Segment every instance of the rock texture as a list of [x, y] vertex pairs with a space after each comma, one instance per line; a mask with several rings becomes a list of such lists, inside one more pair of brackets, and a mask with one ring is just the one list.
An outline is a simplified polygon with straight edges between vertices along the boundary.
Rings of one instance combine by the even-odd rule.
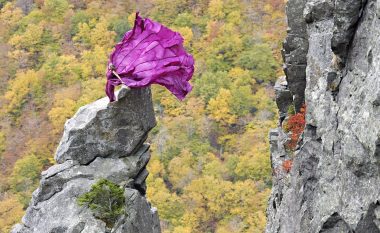
[[[101, 233], [105, 232], [126, 233], [160, 233], [160, 228], [157, 210], [151, 207], [144, 196], [146, 189], [145, 180], [148, 174], [146, 166], [150, 158], [149, 145], [144, 143], [148, 133], [156, 124], [151, 98], [151, 93], [149, 88], [131, 90], [122, 88], [117, 95], [119, 100], [110, 104], [107, 97], [80, 108], [73, 118], [66, 122], [63, 136], [56, 153], [55, 158], [58, 163], [42, 173], [39, 189], [34, 191], [32, 199], [21, 224], [16, 224], [11, 233]], [[107, 179], [124, 187], [125, 203], [125, 214], [119, 218], [113, 229], [107, 229], [105, 223], [95, 218], [88, 208], [79, 206], [77, 202], [77, 197], [90, 190], [91, 186], [101, 178]]]
[[[293, 154], [285, 151], [284, 144], [288, 137], [280, 127], [270, 132], [271, 154], [273, 173], [273, 189], [268, 205], [267, 214], [268, 220], [266, 233], [380, 233], [380, 39], [380, 0], [288, 0], [287, 5], [289, 32], [284, 48], [300, 57], [296, 60], [307, 59], [305, 63], [305, 102], [307, 107], [306, 127], [297, 151]], [[300, 91], [298, 83], [303, 82], [303, 72], [293, 73], [288, 71], [286, 74], [290, 91], [295, 95], [295, 89]], [[281, 164], [288, 159], [294, 160], [290, 174], [283, 171]], [[306, 42], [301, 39], [289, 48], [289, 42], [295, 39], [304, 38]], [[288, 68], [289, 59], [285, 55], [285, 62]], [[287, 102], [288, 98], [277, 102]]]
[[288, 30], [288, 35], [283, 44], [283, 48], [282, 52], [284, 61], [284, 69], [289, 89], [293, 95], [294, 103], [296, 109], [299, 110], [304, 102], [304, 94], [306, 82], [306, 72], [308, 41], [306, 35], [306, 23], [303, 18], [303, 9], [305, 8], [306, 0], [293, 0], [291, 5], [289, 4], [287, 8], [287, 14], [293, 16], [288, 18], [288, 25], [290, 30]]
[[279, 110], [280, 120], [280, 125], [287, 115], [289, 107], [293, 104], [293, 97], [292, 93], [288, 88], [288, 84], [285, 76], [281, 76], [276, 82], [274, 87], [276, 96], [276, 100], [277, 106]]

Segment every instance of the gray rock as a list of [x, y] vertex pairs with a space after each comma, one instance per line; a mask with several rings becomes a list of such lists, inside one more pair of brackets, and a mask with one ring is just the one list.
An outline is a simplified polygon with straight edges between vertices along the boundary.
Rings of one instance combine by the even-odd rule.
[[[72, 119], [66, 123], [64, 135], [56, 156], [59, 163], [42, 172], [40, 186], [33, 192], [32, 199], [21, 223], [14, 226], [11, 233], [73, 233], [140, 232], [153, 233], [160, 232], [160, 226], [157, 212], [144, 197], [146, 191], [145, 180], [148, 175], [146, 166], [150, 158], [149, 145], [143, 143], [150, 129], [156, 125], [151, 100], [151, 96], [149, 88], [132, 90], [122, 89], [118, 94], [119, 102], [108, 104], [108, 100], [104, 98], [81, 108]], [[125, 216], [119, 216], [125, 220], [118, 223], [117, 229], [107, 229], [105, 223], [94, 217], [90, 209], [77, 205], [77, 198], [84, 193], [89, 191], [94, 183], [103, 177], [125, 188], [125, 197], [126, 201]], [[130, 189], [129, 181], [134, 181]], [[78, 144], [80, 140], [83, 144]], [[127, 146], [122, 144], [127, 142]]]
[[323, 0], [311, 0], [306, 3], [304, 11], [304, 16], [305, 20], [307, 23], [311, 23], [316, 21], [320, 21], [326, 19], [331, 18], [333, 14], [334, 6], [334, 1], [332, 0], [327, 0], [329, 1]]
[[304, 93], [306, 82], [306, 65], [307, 61], [306, 56], [308, 48], [308, 42], [305, 36], [306, 32], [306, 23], [303, 18], [303, 11], [305, 7], [306, 0], [288, 0], [286, 10], [287, 14], [294, 17], [288, 17], [288, 34], [283, 44], [284, 70], [288, 84], [288, 88], [291, 92], [293, 96], [294, 102], [295, 107], [297, 111], [300, 109], [304, 101]]
[[[270, 138], [273, 173], [273, 187], [267, 210], [267, 233], [380, 233], [380, 109], [377, 103], [380, 95], [380, 22], [377, 15], [379, 0], [357, 1], [344, 1], [336, 0], [332, 14], [320, 14], [324, 17], [313, 17], [318, 14], [311, 13], [312, 20], [308, 20], [307, 29], [300, 37], [307, 38], [308, 47], [305, 54], [307, 58], [306, 75], [305, 100], [307, 108], [305, 133], [299, 149], [295, 152], [291, 171], [287, 174], [281, 171], [281, 163], [291, 155], [284, 150], [285, 135], [281, 128], [271, 131]], [[327, 12], [331, 9], [330, 0], [308, 0], [303, 11], [306, 15], [313, 11], [316, 1], [319, 5], [318, 12]], [[343, 56], [345, 65], [337, 67], [334, 60], [336, 56]], [[288, 13], [288, 18], [301, 17], [298, 15]], [[288, 9], [292, 5], [300, 2], [288, 1]], [[290, 80], [298, 78], [297, 74], [293, 73], [297, 77], [286, 77]], [[289, 19], [293, 22], [300, 19]], [[332, 91], [331, 86], [337, 87]]]
[[352, 39], [356, 29], [356, 25], [361, 17], [363, 10], [367, 0], [335, 0], [334, 17], [334, 28], [333, 35], [331, 43], [331, 47], [333, 51], [339, 58], [343, 64], [345, 64], [348, 51], [348, 47]]
[[154, 127], [156, 123], [151, 98], [150, 88], [143, 88], [130, 91], [123, 89], [118, 95], [119, 101], [109, 103], [108, 98], [103, 98], [95, 102], [80, 108], [73, 118], [66, 122], [63, 136], [57, 150], [55, 157], [58, 163], [62, 163], [67, 160], [73, 160], [86, 165], [97, 157], [123, 157], [127, 156], [145, 140], [149, 131]]
[[157, 209], [153, 207], [153, 209], [143, 196], [137, 191], [133, 189], [126, 189], [125, 193], [125, 197], [127, 201], [125, 209], [128, 209], [128, 214], [120, 218], [117, 223], [112, 232], [119, 233], [160, 233], [160, 224], [158, 218]]
[[286, 77], [282, 76], [276, 81], [274, 89], [275, 89], [276, 99], [276, 103], [280, 113], [280, 124], [287, 115], [287, 111], [288, 113], [289, 106], [293, 104], [293, 98], [292, 94], [288, 88], [288, 83], [287, 85]]

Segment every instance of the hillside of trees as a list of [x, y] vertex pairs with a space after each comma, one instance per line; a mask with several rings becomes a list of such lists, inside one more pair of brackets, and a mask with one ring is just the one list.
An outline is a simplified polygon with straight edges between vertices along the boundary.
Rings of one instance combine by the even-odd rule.
[[273, 82], [282, 74], [280, 48], [286, 30], [283, 0], [122, 0], [0, 0], [0, 206], [0, 233], [7, 233], [13, 224], [21, 220], [33, 192], [38, 185], [40, 173], [55, 163], [53, 156], [63, 131], [64, 122], [74, 114], [79, 107], [104, 96], [105, 74], [108, 57], [114, 45], [133, 24], [136, 8], [142, 16], [156, 20], [181, 33], [185, 39], [186, 49], [193, 54], [196, 62], [195, 74], [192, 80], [193, 90], [183, 102], [179, 101], [165, 89], [157, 85], [152, 87], [155, 109], [158, 125], [151, 133], [149, 140], [152, 145], [152, 158], [149, 164], [148, 190], [147, 197], [159, 211], [163, 233], [200, 233], [263, 232], [266, 223], [265, 210], [271, 186], [271, 172], [269, 155], [268, 130], [278, 124], [274, 99]]

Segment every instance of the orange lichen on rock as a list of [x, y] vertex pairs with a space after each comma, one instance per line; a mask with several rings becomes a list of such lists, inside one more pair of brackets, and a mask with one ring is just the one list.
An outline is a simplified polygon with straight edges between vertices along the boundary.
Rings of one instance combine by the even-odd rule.
[[285, 160], [284, 162], [283, 160], [282, 166], [283, 170], [287, 173], [289, 173], [292, 167], [293, 163], [293, 161], [291, 160]]

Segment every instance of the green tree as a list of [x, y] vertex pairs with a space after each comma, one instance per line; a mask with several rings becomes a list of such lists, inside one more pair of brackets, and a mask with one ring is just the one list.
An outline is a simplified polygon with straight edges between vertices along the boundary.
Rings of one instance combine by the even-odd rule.
[[45, 14], [46, 15], [48, 20], [58, 23], [62, 23], [64, 20], [65, 13], [67, 12], [70, 6], [68, 2], [65, 0], [45, 0], [44, 3], [44, 5], [42, 9]]
[[239, 86], [233, 89], [232, 93], [231, 102], [231, 112], [235, 115], [239, 116], [240, 117], [245, 116], [250, 113], [253, 108], [255, 107], [254, 105], [251, 88], [251, 87], [247, 85], [245, 86]]
[[187, 27], [191, 28], [193, 25], [193, 17], [190, 13], [184, 12], [186, 13], [181, 13], [176, 17], [174, 21], [174, 25], [180, 27]]
[[44, 78], [47, 83], [59, 85], [64, 85], [73, 84], [81, 78], [81, 72], [80, 67], [77, 60], [74, 56], [70, 55], [63, 55], [59, 56], [56, 54], [51, 54], [47, 59], [42, 68], [44, 74]]
[[200, 77], [195, 77], [194, 84], [194, 92], [196, 95], [201, 97], [207, 103], [208, 103], [210, 99], [215, 97], [219, 94], [218, 93], [221, 88], [225, 88], [225, 89], [229, 88], [231, 84], [231, 80], [228, 76], [226, 72], [223, 72], [219, 71], [215, 73], [211, 72], [207, 72], [203, 73]]
[[[207, 66], [209, 70], [216, 71], [228, 71], [233, 67], [233, 63], [237, 56], [242, 52], [243, 48], [243, 41], [240, 35], [237, 30], [237, 28], [230, 24], [226, 24], [215, 22], [209, 22], [208, 27], [206, 38], [210, 41], [208, 45], [202, 44], [202, 46], [206, 46], [205, 51], [208, 56], [205, 57], [205, 61]], [[246, 67], [240, 66], [244, 68]]]
[[112, 228], [114, 224], [120, 215], [124, 213], [125, 203], [124, 190], [116, 184], [108, 180], [104, 179], [100, 179], [94, 184], [92, 186], [90, 191], [78, 197], [78, 204], [82, 206], [86, 206], [91, 209], [95, 217], [100, 219], [105, 222], [108, 227]]
[[274, 81], [276, 77], [276, 72], [279, 66], [275, 59], [274, 59], [272, 51], [268, 45], [264, 44], [257, 44], [253, 45], [251, 49], [244, 51], [238, 56], [236, 60], [236, 64], [245, 69], [251, 70], [256, 80], [269, 81], [275, 82]]
[[17, 193], [18, 198], [21, 203], [25, 208], [28, 204], [30, 199], [30, 195], [37, 185], [40, 177], [40, 172], [43, 166], [42, 162], [36, 155], [32, 154], [24, 157], [16, 161], [12, 172], [10, 178], [10, 182], [11, 188], [13, 192]]
[[127, 18], [115, 18], [117, 19], [113, 19], [111, 23], [111, 28], [116, 34], [116, 41], [120, 41], [123, 36], [124, 36], [125, 32], [126, 32], [131, 29], [131, 25], [129, 23]]
[[43, 42], [43, 38], [44, 28], [43, 24], [30, 24], [22, 34], [17, 34], [12, 37], [9, 41], [9, 43], [17, 49], [23, 49], [31, 53], [38, 52], [42, 50]]
[[79, 31], [79, 25], [84, 23], [88, 24], [92, 17], [87, 12], [83, 10], [78, 10], [80, 11], [75, 12], [71, 19], [71, 26], [70, 32], [71, 36], [75, 36]]

